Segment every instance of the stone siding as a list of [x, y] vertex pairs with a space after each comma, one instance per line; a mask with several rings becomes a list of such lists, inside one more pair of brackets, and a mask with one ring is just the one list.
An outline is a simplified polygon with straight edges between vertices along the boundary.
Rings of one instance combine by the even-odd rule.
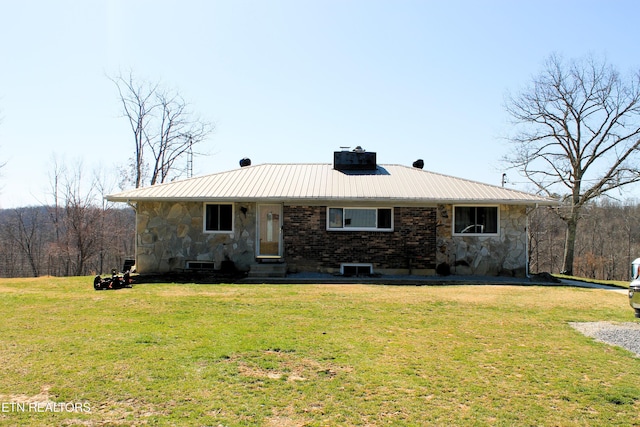
[[526, 206], [500, 206], [499, 221], [499, 236], [453, 236], [453, 207], [449, 205], [439, 205], [437, 212], [438, 233], [437, 242], [437, 270], [441, 272], [447, 270], [452, 274], [463, 275], [475, 274], [489, 276], [503, 275], [520, 277], [526, 275], [526, 264], [527, 260], [526, 245], [527, 234], [526, 229]]
[[246, 271], [254, 260], [256, 235], [256, 205], [249, 203], [234, 203], [234, 231], [227, 233], [203, 233], [204, 204], [200, 202], [139, 202], [136, 209], [137, 215], [137, 261], [136, 268], [139, 273], [160, 273], [185, 268], [187, 261], [206, 261], [215, 263], [216, 268], [220, 268], [222, 261], [232, 260], [237, 268]]
[[[327, 206], [283, 206], [283, 230], [284, 258], [291, 272], [304, 271], [338, 273], [341, 263], [372, 264], [375, 272], [403, 274], [433, 274], [437, 271], [461, 275], [503, 275], [524, 276], [526, 269], [526, 208], [521, 206], [500, 206], [500, 231], [498, 236], [452, 236], [453, 206], [440, 204], [437, 208], [423, 207], [394, 207], [394, 231], [326, 231]], [[239, 270], [248, 271], [255, 260], [256, 230], [256, 203], [234, 203], [234, 231], [227, 233], [203, 233], [204, 204], [199, 202], [139, 202], [136, 209], [137, 231], [137, 271], [141, 273], [159, 273], [185, 268], [187, 261], [206, 261], [215, 263], [216, 268], [221, 268], [222, 262], [230, 260]]]
[[371, 263], [375, 272], [384, 272], [432, 274], [435, 270], [436, 236], [436, 208], [412, 207], [394, 207], [394, 230], [390, 232], [378, 231], [327, 231], [326, 224], [327, 206], [285, 206], [283, 227], [285, 259], [291, 271], [338, 272], [342, 263]]

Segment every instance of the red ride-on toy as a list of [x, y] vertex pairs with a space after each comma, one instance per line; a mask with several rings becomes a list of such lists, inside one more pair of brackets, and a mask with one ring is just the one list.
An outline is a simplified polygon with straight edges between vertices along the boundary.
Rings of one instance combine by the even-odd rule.
[[103, 278], [98, 274], [94, 279], [94, 289], [97, 290], [122, 289], [123, 288], [132, 288], [132, 283], [130, 275], [130, 270], [121, 275], [117, 273], [116, 269], [113, 269], [111, 277], [107, 277]]

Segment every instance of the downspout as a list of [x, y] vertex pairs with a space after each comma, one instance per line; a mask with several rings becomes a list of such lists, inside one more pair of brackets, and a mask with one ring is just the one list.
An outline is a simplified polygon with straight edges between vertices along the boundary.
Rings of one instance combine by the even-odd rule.
[[133, 208], [135, 214], [134, 217], [135, 224], [134, 227], [134, 261], [134, 265], [136, 268], [136, 272], [138, 269], [137, 261], [138, 259], [137, 255], [138, 249], [138, 231], [137, 208], [137, 204], [136, 202], [132, 202], [128, 199], [126, 203], [132, 208]]

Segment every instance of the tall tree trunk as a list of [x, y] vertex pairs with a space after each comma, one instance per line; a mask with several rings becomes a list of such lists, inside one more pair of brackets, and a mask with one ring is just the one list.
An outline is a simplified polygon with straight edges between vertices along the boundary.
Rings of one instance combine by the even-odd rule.
[[573, 275], [573, 268], [575, 251], [575, 247], [577, 224], [577, 215], [573, 214], [571, 218], [566, 221], [567, 226], [565, 242], [565, 248], [563, 261], [562, 274]]

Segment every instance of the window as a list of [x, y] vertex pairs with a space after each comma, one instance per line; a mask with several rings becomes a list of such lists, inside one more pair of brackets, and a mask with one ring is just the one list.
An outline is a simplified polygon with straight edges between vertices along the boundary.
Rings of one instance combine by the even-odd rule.
[[456, 206], [454, 209], [454, 234], [498, 234], [498, 207], [494, 206]]
[[214, 270], [215, 268], [215, 263], [211, 261], [187, 261], [186, 264], [186, 269], [205, 270]]
[[327, 229], [332, 230], [385, 230], [389, 231], [393, 229], [392, 212], [392, 208], [328, 208], [328, 225]]
[[231, 204], [205, 204], [205, 232], [229, 232], [233, 230], [233, 210]]
[[347, 276], [351, 276], [372, 275], [373, 273], [373, 268], [372, 264], [364, 264], [342, 263], [340, 267], [342, 275]]

